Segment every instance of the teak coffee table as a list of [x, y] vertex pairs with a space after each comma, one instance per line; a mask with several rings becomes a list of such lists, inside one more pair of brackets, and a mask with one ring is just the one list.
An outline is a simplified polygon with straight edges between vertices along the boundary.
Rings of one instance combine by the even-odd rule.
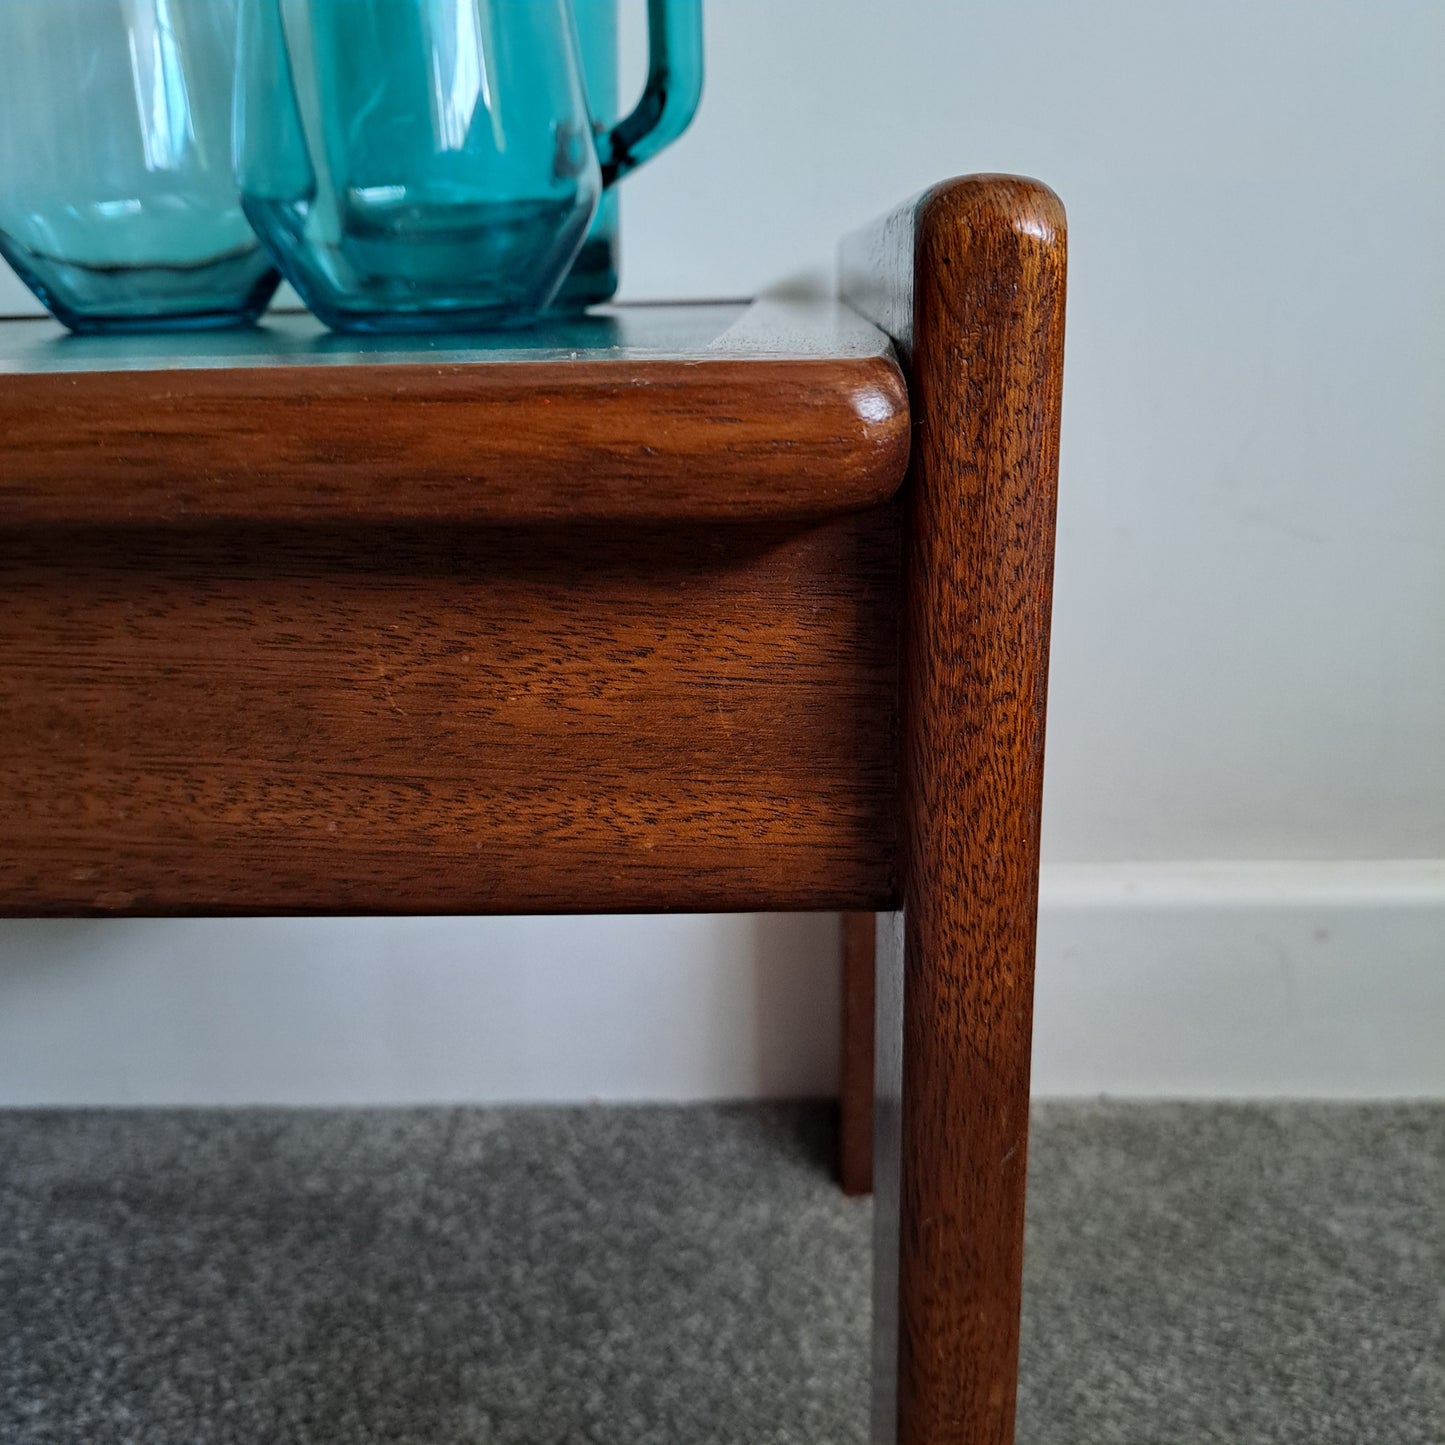
[[874, 1439], [910, 1445], [975, 1445], [1012, 1439], [1020, 1294], [1038, 845], [1064, 302], [1065, 221], [1054, 195], [1031, 181], [978, 176], [944, 184], [843, 246], [842, 301], [626, 308], [497, 341], [332, 339], [306, 318], [280, 318], [254, 333], [71, 340], [43, 320], [0, 324], [0, 911], [22, 915], [839, 909], [879, 912]]

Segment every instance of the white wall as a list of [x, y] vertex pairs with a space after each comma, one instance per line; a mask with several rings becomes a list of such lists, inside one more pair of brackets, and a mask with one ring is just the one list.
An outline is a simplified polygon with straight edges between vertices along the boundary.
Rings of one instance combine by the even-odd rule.
[[[1071, 219], [1071, 281], [1046, 839], [1056, 897], [1044, 907], [1036, 1077], [1050, 1091], [1445, 1093], [1445, 1052], [1428, 1046], [1444, 1017], [1445, 891], [1439, 871], [1398, 861], [1445, 859], [1445, 89], [1445, 8], [1435, 0], [1134, 0], [887, 0], [710, 0], [708, 92], [693, 132], [626, 189], [625, 286], [630, 296], [743, 295], [799, 273], [825, 286], [836, 236], [939, 177], [982, 168], [1038, 174], [1064, 196]], [[707, 1095], [826, 1088], [834, 1018], [828, 920], [703, 921], [61, 924], [0, 926], [0, 1100]], [[1151, 862], [1175, 863], [1189, 907], [1129, 888]], [[1080, 906], [1075, 865], [1090, 865], [1089, 903]], [[0, 311], [24, 303], [6, 277]], [[635, 1007], [604, 1013], [614, 988]]]

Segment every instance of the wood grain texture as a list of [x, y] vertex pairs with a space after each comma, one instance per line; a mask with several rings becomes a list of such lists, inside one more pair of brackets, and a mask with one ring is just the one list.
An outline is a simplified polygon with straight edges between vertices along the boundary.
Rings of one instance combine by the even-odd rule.
[[839, 1098], [839, 1181], [846, 1195], [864, 1196], [872, 1190], [873, 1146], [875, 963], [875, 915], [867, 912], [848, 912], [841, 917], [841, 1044]]
[[818, 519], [882, 503], [897, 490], [906, 469], [909, 440], [906, 391], [886, 337], [842, 306], [760, 303], [751, 307], [635, 308], [553, 326], [556, 334], [424, 347], [414, 337], [359, 343], [311, 333], [315, 323], [279, 320], [261, 331], [143, 338], [60, 338], [49, 321], [0, 321], [0, 526], [130, 525], [504, 525]]
[[[896, 1163], [880, 1156], [879, 1169], [898, 1169], [897, 1396], [893, 1420], [899, 1445], [996, 1445], [1013, 1439], [1022, 1255], [1037, 878], [1064, 313], [1066, 225], [1058, 198], [1036, 183], [1005, 177], [975, 177], [944, 184], [844, 247], [844, 295], [895, 338], [906, 361], [914, 419], [914, 449], [908, 496], [902, 750], [904, 941], [900, 1144]], [[881, 1201], [893, 1188], [877, 1179]]]
[[516, 913], [607, 910], [878, 907], [894, 897], [899, 532], [893, 506], [811, 527], [330, 532], [299, 530], [0, 531], [0, 912], [12, 914], [316, 912]]

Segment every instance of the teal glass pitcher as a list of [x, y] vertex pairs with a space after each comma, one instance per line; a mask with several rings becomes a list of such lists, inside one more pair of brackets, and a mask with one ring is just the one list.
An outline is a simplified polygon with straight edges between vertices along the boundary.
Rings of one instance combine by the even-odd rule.
[[[618, 0], [572, 0], [577, 28], [584, 79], [594, 128], [610, 127], [619, 117], [619, 59]], [[618, 188], [606, 187], [584, 243], [552, 305], [555, 312], [578, 311], [610, 299], [617, 289], [619, 232]]]
[[237, 178], [245, 213], [289, 281], [324, 323], [341, 330], [432, 330], [517, 325], [532, 319], [552, 301], [583, 245], [605, 189], [680, 133], [695, 107], [701, 79], [701, 0], [649, 0], [650, 62], [647, 86], [636, 110], [610, 127], [594, 124], [586, 92], [572, 0], [241, 0], [235, 130]]

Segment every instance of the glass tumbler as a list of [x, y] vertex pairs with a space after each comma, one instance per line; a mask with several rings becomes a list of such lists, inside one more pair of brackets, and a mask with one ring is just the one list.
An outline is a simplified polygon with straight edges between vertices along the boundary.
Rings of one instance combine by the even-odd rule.
[[431, 330], [507, 326], [529, 322], [551, 303], [583, 245], [605, 188], [678, 134], [686, 89], [700, 78], [700, 0], [649, 0], [651, 62], [647, 89], [636, 111], [611, 127], [595, 125], [587, 96], [572, 0], [241, 0], [239, 75], [236, 94], [236, 168], [245, 212], [300, 295], [324, 322], [339, 330]]
[[278, 275], [243, 215], [231, 170], [231, 122], [236, 30], [236, 0], [0, 0], [0, 54], [5, 60], [0, 90], [0, 253], [59, 320], [75, 331], [223, 326], [249, 322], [261, 312], [278, 283]]

